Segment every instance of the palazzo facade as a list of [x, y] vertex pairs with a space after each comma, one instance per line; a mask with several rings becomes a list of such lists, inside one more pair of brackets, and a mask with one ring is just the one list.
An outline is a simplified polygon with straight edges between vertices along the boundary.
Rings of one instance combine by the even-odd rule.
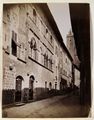
[[57, 91], [61, 90], [62, 91], [68, 88], [73, 82], [73, 73], [72, 75], [73, 67], [73, 59], [70, 53], [65, 45], [64, 46], [63, 40], [58, 29], [54, 19], [52, 16], [47, 4], [10, 4], [8, 5], [4, 4], [3, 9], [3, 75], [2, 86], [3, 97], [2, 97], [4, 105], [19, 102], [30, 101], [40, 99], [47, 97], [49, 91], [53, 90]]

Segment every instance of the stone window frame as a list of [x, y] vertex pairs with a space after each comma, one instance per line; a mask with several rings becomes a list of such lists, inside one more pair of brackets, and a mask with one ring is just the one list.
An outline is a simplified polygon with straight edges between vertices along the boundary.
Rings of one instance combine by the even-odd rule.
[[[10, 48], [8, 40], [9, 40], [8, 33], [7, 34], [5, 30], [3, 36], [4, 36], [3, 40], [4, 40], [3, 46], [3, 50], [8, 54], [10, 54]], [[6, 23], [4, 21], [3, 23], [5, 26], [6, 29]]]
[[53, 41], [53, 37], [54, 36], [50, 35], [50, 42], [52, 45]]
[[48, 52], [46, 51], [44, 55], [44, 66], [48, 68]]
[[40, 63], [43, 64], [43, 50], [41, 46], [40, 49]]
[[20, 55], [22, 53], [20, 53], [23, 48], [22, 54], [24, 52], [24, 59], [21, 58], [19, 54], [19, 58], [20, 59], [25, 62], [26, 62], [26, 50], [27, 50], [25, 46], [25, 43], [22, 42], [20, 43], [19, 52]]
[[52, 54], [49, 59], [49, 69], [53, 70], [52, 69], [52, 63], [53, 65]]

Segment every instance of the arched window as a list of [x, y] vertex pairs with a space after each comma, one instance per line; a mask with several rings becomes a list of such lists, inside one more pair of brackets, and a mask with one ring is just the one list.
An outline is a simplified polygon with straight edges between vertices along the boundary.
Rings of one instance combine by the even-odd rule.
[[37, 45], [35, 40], [34, 47], [33, 49], [36, 50], [37, 49]]
[[31, 53], [31, 57], [36, 60], [37, 60], [38, 56], [37, 55], [37, 45], [34, 37], [33, 36], [30, 43]]
[[19, 52], [20, 51], [19, 55], [20, 54], [19, 56], [21, 60], [25, 61], [26, 55], [26, 51], [25, 44], [23, 43], [21, 43], [20, 46], [19, 50], [20, 48]]
[[46, 30], [46, 37], [48, 40], [49, 33], [47, 27]]
[[35, 42], [34, 47], [33, 51], [34, 49], [34, 59], [37, 60], [38, 60], [38, 56], [37, 45], [36, 40]]
[[34, 37], [32, 37], [30, 43], [30, 48], [33, 49], [34, 49], [35, 45], [35, 41], [36, 42]]
[[44, 55], [44, 66], [46, 66], [46, 52]]
[[52, 56], [50, 56], [49, 61], [49, 69], [53, 70], [52, 69]]
[[33, 9], [33, 20], [36, 25], [37, 19], [37, 14], [35, 9]]
[[46, 50], [46, 53], [44, 55], [44, 66], [48, 67], [48, 54]]
[[40, 48], [40, 62], [42, 65], [43, 61], [43, 51], [41, 46]]
[[35, 79], [35, 78], [32, 74], [30, 77], [31, 82], [32, 81], [36, 80]]
[[46, 56], [46, 67], [48, 67], [48, 53]]

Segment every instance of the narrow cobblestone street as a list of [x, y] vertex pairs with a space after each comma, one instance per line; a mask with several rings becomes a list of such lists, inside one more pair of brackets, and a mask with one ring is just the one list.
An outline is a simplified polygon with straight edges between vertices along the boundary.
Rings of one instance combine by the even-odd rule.
[[74, 96], [57, 96], [50, 98], [39, 101], [34, 102], [26, 104], [22, 106], [7, 108], [2, 111], [7, 113], [7, 117], [10, 118], [62, 118], [66, 117], [64, 118], [75, 117], [85, 117], [83, 109], [83, 107], [79, 105], [79, 98], [80, 97], [72, 95]]

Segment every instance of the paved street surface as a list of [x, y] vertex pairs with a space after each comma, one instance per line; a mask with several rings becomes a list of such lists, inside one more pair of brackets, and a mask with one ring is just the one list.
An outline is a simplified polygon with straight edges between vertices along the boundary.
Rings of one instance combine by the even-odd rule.
[[13, 107], [9, 108], [6, 108], [2, 111], [6, 113], [7, 113], [7, 117], [10, 118], [56, 118], [71, 117], [84, 117], [84, 112], [82, 108], [84, 108], [79, 105], [79, 97], [77, 96], [57, 96], [50, 98], [39, 101], [26, 104], [22, 106]]

